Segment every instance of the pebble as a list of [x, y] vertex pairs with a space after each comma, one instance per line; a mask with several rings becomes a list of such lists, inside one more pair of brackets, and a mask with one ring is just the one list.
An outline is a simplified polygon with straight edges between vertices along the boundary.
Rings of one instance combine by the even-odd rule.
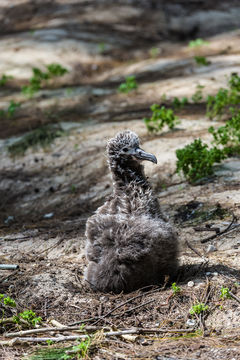
[[188, 287], [193, 287], [194, 285], [194, 281], [189, 281], [187, 284]]
[[8, 225], [10, 223], [13, 221], [14, 221], [14, 216], [8, 216], [8, 218], [3, 222]]
[[52, 213], [50, 213], [44, 214], [43, 218], [48, 219], [53, 217], [54, 215], [53, 211]]
[[186, 323], [187, 326], [194, 327], [196, 324], [196, 320], [192, 319], [188, 319]]
[[206, 250], [207, 254], [208, 253], [217, 251], [217, 249], [214, 245], [210, 244], [210, 246], [209, 244]]

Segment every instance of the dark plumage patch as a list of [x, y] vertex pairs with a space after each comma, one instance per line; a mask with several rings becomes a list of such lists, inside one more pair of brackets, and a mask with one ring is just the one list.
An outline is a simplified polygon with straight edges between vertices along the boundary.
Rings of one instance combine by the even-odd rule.
[[128, 130], [118, 134], [108, 142], [107, 148], [109, 160], [109, 165], [113, 179], [113, 195], [96, 212], [93, 216], [88, 219], [86, 227], [86, 253], [89, 264], [84, 275], [94, 290], [118, 293], [122, 291], [128, 292], [147, 285], [163, 283], [165, 276], [175, 276], [178, 266], [177, 254], [178, 250], [177, 235], [162, 213], [157, 200], [153, 193], [149, 184], [145, 177], [143, 167], [141, 163], [141, 151], [144, 159], [148, 159], [155, 162], [153, 155], [145, 152], [139, 148], [139, 138], [133, 131]]

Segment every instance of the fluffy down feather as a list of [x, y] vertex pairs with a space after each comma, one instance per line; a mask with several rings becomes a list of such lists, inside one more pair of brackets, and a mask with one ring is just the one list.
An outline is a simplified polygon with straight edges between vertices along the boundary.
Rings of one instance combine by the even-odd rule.
[[[140, 159], [134, 157], [133, 149], [139, 149], [139, 141], [137, 135], [130, 131], [124, 131], [108, 142], [109, 165], [112, 172], [114, 183], [113, 194], [103, 206], [99, 208], [93, 216], [88, 219], [86, 227], [86, 253], [89, 263], [84, 276], [94, 290], [118, 293], [122, 291], [129, 292], [141, 287], [153, 284], [163, 284], [166, 275], [172, 277], [176, 274], [178, 266], [177, 254], [178, 250], [178, 243], [176, 233], [166, 220], [160, 209], [159, 205], [145, 177]], [[129, 156], [121, 151], [127, 147]]]

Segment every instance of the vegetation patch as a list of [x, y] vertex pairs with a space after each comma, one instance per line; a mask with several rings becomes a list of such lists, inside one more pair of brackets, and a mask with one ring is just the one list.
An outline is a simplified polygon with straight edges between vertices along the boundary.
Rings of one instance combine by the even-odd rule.
[[174, 113], [172, 109], [168, 109], [164, 107], [166, 106], [161, 106], [157, 104], [153, 104], [150, 108], [152, 112], [152, 114], [151, 118], [144, 118], [144, 121], [147, 128], [149, 132], [153, 132], [157, 133], [161, 131], [162, 130], [164, 126], [169, 126], [167, 127], [171, 130], [179, 123], [178, 121], [178, 117], [174, 115]]
[[52, 63], [54, 64], [51, 64], [47, 65], [47, 70], [43, 71], [38, 68], [33, 68], [32, 71], [33, 75], [30, 79], [28, 85], [22, 87], [22, 93], [28, 97], [31, 97], [42, 88], [43, 85], [47, 83], [50, 79], [57, 77], [61, 77], [69, 71], [67, 69], [58, 64]]
[[223, 151], [222, 151], [215, 146], [213, 148], [209, 148], [207, 144], [203, 143], [201, 139], [194, 139], [194, 142], [188, 145], [181, 149], [176, 150], [177, 161], [176, 166], [177, 166], [176, 171], [179, 173], [183, 173], [186, 178], [189, 182], [194, 183], [202, 178], [207, 177], [213, 174], [213, 165], [222, 161], [226, 156]]
[[4, 73], [0, 79], [0, 87], [3, 86], [5, 86], [8, 81], [14, 78], [12, 77], [14, 76], [7, 75], [5, 74]]
[[202, 39], [203, 38], [198, 38], [194, 40], [191, 40], [188, 45], [191, 48], [197, 48], [205, 45], [209, 45], [209, 42]]
[[138, 87], [138, 83], [137, 85], [136, 79], [134, 75], [126, 77], [125, 82], [121, 84], [120, 85], [118, 89], [119, 92], [124, 93], [128, 93], [132, 91], [137, 89]]
[[0, 110], [0, 118], [8, 118], [13, 117], [17, 109], [20, 108], [21, 104], [18, 102], [16, 102], [12, 100], [11, 101], [7, 109], [3, 110]]
[[14, 143], [12, 145], [8, 146], [8, 150], [9, 152], [12, 156], [16, 156], [23, 155], [26, 151], [27, 149], [32, 147], [35, 148], [39, 146], [45, 147], [49, 145], [53, 142], [55, 138], [63, 136], [65, 133], [61, 126], [59, 125], [53, 125], [50, 124], [43, 126], [36, 129], [30, 132]]
[[212, 63], [210, 61], [205, 58], [207, 57], [201, 56], [195, 56], [194, 59], [197, 65], [202, 66], [208, 66]]
[[228, 81], [228, 88], [220, 88], [215, 96], [208, 95], [207, 100], [207, 116], [211, 119], [217, 118], [219, 120], [224, 115], [226, 109], [230, 108], [231, 112], [235, 111], [238, 107], [240, 103], [240, 78], [237, 73], [232, 73], [230, 78]]

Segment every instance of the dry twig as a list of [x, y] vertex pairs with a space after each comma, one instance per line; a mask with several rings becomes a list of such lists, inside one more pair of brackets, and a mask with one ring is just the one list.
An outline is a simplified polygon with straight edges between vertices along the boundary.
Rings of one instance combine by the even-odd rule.
[[205, 238], [201, 240], [201, 243], [205, 243], [229, 231], [230, 229], [231, 231], [231, 228], [235, 220], [237, 220], [237, 219], [233, 213], [232, 221], [230, 223], [224, 230], [220, 231], [217, 233], [211, 236]]
[[105, 314], [100, 317], [96, 317], [87, 319], [77, 322], [71, 323], [70, 326], [71, 326], [92, 321], [96, 320], [95, 321], [93, 325], [95, 325], [101, 320], [102, 320], [110, 315], [118, 309], [131, 302], [133, 302], [132, 301], [144, 296], [157, 292], [165, 288], [163, 286], [162, 288], [158, 288], [138, 295], [131, 298], [118, 305], [114, 308]]

